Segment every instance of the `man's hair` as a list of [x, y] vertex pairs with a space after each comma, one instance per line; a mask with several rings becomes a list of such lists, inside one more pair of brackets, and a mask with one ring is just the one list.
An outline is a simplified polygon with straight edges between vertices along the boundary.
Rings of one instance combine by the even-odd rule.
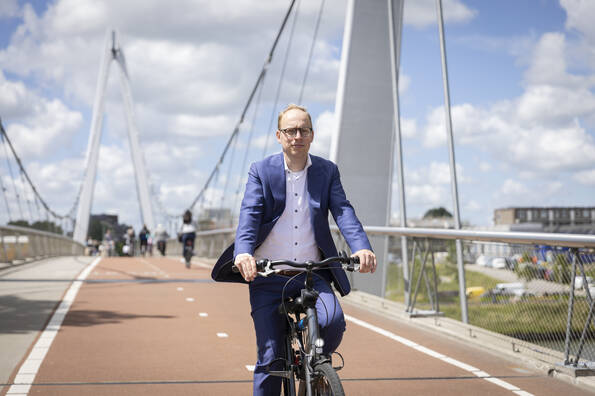
[[285, 113], [291, 110], [295, 109], [303, 111], [307, 116], [311, 126], [312, 126], [312, 120], [310, 115], [305, 107], [297, 105], [292, 103], [288, 105], [285, 109], [280, 112], [278, 116], [278, 130], [280, 127], [280, 123], [282, 118]]

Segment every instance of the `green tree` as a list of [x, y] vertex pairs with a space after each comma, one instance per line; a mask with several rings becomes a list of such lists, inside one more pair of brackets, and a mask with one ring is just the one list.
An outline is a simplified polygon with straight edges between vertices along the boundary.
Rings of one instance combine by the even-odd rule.
[[24, 227], [30, 227], [29, 223], [25, 220], [13, 220], [15, 221], [10, 221], [6, 224], [10, 225]]
[[62, 227], [50, 221], [35, 221], [31, 226], [31, 228], [37, 229], [43, 231], [51, 232], [60, 234], [64, 233]]
[[443, 217], [451, 218], [453, 217], [451, 213], [443, 207], [437, 207], [439, 208], [434, 208], [430, 209], [424, 214], [423, 219], [434, 218], [445, 218]]

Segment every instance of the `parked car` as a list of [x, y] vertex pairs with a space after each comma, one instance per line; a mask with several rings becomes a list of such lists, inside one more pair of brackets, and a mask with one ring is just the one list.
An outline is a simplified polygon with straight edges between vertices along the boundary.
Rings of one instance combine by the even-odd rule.
[[494, 289], [492, 289], [492, 293], [499, 295], [506, 295], [523, 296], [528, 294], [525, 284], [521, 282], [513, 282], [511, 283], [498, 283]]
[[[575, 289], [582, 289], [584, 285], [583, 278], [582, 276], [575, 276]], [[587, 284], [590, 290], [594, 286], [593, 283], [593, 278], [589, 276], [586, 276]]]
[[474, 298], [479, 297], [485, 293], [485, 288], [481, 286], [475, 286], [471, 287], [467, 287], [466, 290], [466, 296], [469, 298]]
[[490, 266], [490, 262], [491, 260], [489, 256], [481, 255], [479, 256], [478, 256], [475, 262], [476, 265], [482, 266], [486, 266], [486, 267]]
[[505, 258], [503, 257], [495, 257], [497, 258], [493, 258], [491, 262], [491, 266], [492, 268], [503, 269], [507, 268], [507, 263]]

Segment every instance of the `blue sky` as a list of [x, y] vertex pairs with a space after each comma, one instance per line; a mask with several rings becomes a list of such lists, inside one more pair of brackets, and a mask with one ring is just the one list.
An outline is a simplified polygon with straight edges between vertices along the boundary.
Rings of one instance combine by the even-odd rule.
[[[170, 213], [178, 214], [196, 197], [231, 134], [289, 3], [277, 1], [178, 1], [175, 9], [161, 1], [71, 0], [38, 1], [2, 0], [0, 10], [0, 116], [39, 191], [54, 210], [63, 214], [71, 208], [82, 176], [96, 81], [106, 30], [117, 27], [128, 64], [144, 156], [155, 191]], [[473, 225], [490, 226], [495, 208], [511, 206], [593, 206], [595, 181], [595, 28], [591, 22], [595, 14], [595, 2], [572, 0], [504, 0], [498, 1], [444, 0], [444, 9], [449, 73], [462, 219]], [[402, 44], [400, 92], [408, 217], [418, 217], [434, 206], [452, 207], [449, 179], [438, 34], [434, 0], [406, 1]], [[227, 159], [205, 205], [215, 207], [237, 204], [236, 191], [240, 190], [244, 149], [250, 146], [246, 162], [261, 159], [271, 116], [286, 104], [297, 100], [320, 1], [302, 0], [277, 107], [272, 106], [288, 44], [288, 33], [283, 36], [264, 83], [256, 115], [254, 106], [249, 110], [238, 141], [235, 160]], [[106, 111], [93, 213], [118, 213], [124, 222], [141, 226], [116, 67], [112, 62], [107, 94]], [[313, 152], [327, 157], [332, 129], [346, 2], [327, 0], [303, 102], [311, 110], [317, 131]], [[0, 176], [8, 187], [9, 183], [5, 161], [2, 157]], [[398, 217], [398, 193], [394, 190], [393, 215]], [[267, 152], [279, 151], [271, 136]], [[1, 211], [0, 224], [9, 216]], [[247, 142], [251, 127], [254, 139]]]

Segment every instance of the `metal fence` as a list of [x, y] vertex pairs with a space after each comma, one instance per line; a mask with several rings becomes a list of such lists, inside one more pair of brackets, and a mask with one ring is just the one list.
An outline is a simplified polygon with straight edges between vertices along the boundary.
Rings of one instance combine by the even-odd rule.
[[[466, 304], [470, 324], [514, 339], [517, 345], [539, 350], [540, 354], [550, 354], [553, 359], [561, 359], [566, 366], [578, 368], [591, 366], [595, 361], [595, 331], [592, 325], [595, 293], [595, 236], [581, 236], [565, 234], [491, 232], [457, 230], [386, 227], [364, 227], [369, 235], [386, 236], [389, 240], [389, 249], [386, 262], [385, 299], [403, 303], [410, 316], [444, 316], [461, 321], [462, 304]], [[197, 255], [214, 258], [233, 241], [234, 229], [201, 232], [197, 234]], [[466, 301], [461, 302], [455, 248], [455, 239], [463, 240], [463, 249]], [[401, 236], [407, 236], [408, 265], [404, 267], [401, 257]], [[347, 247], [338, 239], [338, 248]], [[403, 267], [408, 269], [406, 283]]]
[[56, 256], [82, 255], [84, 252], [84, 246], [70, 238], [57, 234], [28, 228], [13, 226], [0, 226], [0, 263], [4, 266], [8, 266], [49, 257]]

